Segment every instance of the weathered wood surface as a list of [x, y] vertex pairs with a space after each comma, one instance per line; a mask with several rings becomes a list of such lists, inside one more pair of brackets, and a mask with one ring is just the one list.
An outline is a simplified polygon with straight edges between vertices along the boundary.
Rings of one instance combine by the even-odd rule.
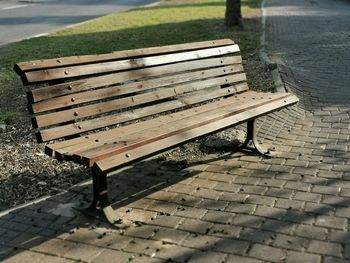
[[77, 65], [100, 62], [129, 58], [153, 55], [156, 54], [162, 54], [183, 51], [188, 51], [197, 49], [201, 49], [209, 47], [214, 47], [230, 45], [235, 43], [230, 39], [219, 39], [221, 40], [206, 41], [194, 43], [189, 43], [146, 48], [129, 50], [121, 51], [105, 54], [96, 55], [92, 55], [74, 56], [50, 59], [38, 60], [34, 60], [25, 62], [17, 63], [15, 66], [15, 70], [18, 74], [22, 74], [23, 72], [36, 70], [41, 69]]
[[100, 74], [104, 74], [112, 72], [141, 68], [159, 65], [163, 65], [171, 63], [192, 60], [213, 57], [213, 56], [222, 55], [238, 52], [239, 50], [238, 45], [228, 45], [230, 46], [217, 47], [177, 53], [150, 56], [138, 58], [125, 59], [121, 60], [87, 64], [45, 69], [40, 70], [23, 72], [22, 79], [24, 83], [37, 83], [65, 78], [69, 78]]

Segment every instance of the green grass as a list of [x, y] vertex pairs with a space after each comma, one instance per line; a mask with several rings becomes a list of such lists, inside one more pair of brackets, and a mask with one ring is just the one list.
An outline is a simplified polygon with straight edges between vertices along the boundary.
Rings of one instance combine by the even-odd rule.
[[161, 6], [135, 9], [129, 11], [100, 18], [70, 29], [63, 30], [43, 37], [35, 38], [11, 44], [0, 48], [0, 83], [5, 80], [15, 79], [15, 74], [12, 70], [14, 63], [27, 60], [83, 54], [96, 54], [126, 49], [187, 42], [228, 37], [233, 39], [240, 44], [244, 57], [255, 51], [258, 45], [258, 34], [255, 23], [250, 18], [259, 16], [259, 0], [242, 0], [242, 10], [245, 21], [245, 29], [233, 28], [226, 28], [223, 24], [225, 5], [225, 0], [165, 0]]
[[18, 121], [18, 120], [21, 116], [21, 114], [19, 112], [15, 111], [9, 111], [1, 112], [0, 110], [0, 124], [3, 123], [7, 124], [8, 125], [12, 124]]

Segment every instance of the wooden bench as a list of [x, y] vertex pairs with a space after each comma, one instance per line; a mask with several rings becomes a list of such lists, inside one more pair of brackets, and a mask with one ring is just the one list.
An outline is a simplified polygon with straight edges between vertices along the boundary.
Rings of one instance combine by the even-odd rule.
[[32, 122], [36, 132], [38, 142], [49, 142], [45, 149], [46, 154], [58, 159], [70, 160], [92, 168], [93, 188], [93, 201], [83, 209], [100, 208], [111, 223], [115, 220], [112, 209], [107, 199], [107, 173], [113, 170], [198, 138], [244, 122], [248, 123], [246, 146], [251, 140], [260, 153], [267, 154], [259, 145], [256, 139], [255, 119], [258, 117], [297, 103], [299, 98], [287, 93], [263, 93], [249, 90], [247, 85], [238, 45], [227, 39], [122, 51], [99, 55], [74, 56], [17, 63], [14, 68], [21, 77], [24, 85], [42, 83], [27, 93], [32, 115]]

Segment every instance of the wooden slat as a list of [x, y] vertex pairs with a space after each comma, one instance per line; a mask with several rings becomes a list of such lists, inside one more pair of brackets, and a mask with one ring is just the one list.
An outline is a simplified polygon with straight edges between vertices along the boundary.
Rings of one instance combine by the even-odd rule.
[[[172, 132], [176, 133], [180, 129], [189, 126], [193, 127], [197, 123], [204, 123], [207, 121], [212, 121], [229, 116], [234, 112], [238, 112], [247, 108], [257, 105], [280, 99], [285, 97], [285, 95], [276, 94], [260, 98], [255, 98], [253, 92], [251, 97], [246, 97], [243, 101], [235, 98], [223, 100], [217, 104], [221, 104], [216, 108], [211, 108], [207, 105], [189, 111], [189, 114], [185, 114], [181, 112], [173, 114], [179, 118], [164, 118], [164, 121], [150, 127], [146, 121], [140, 130], [134, 129], [136, 132], [130, 132], [130, 130], [124, 134], [119, 130], [117, 129], [118, 132], [117, 137], [112, 140], [108, 140], [106, 146], [104, 143], [98, 147], [91, 146], [93, 148], [87, 151], [80, 150], [73, 154], [83, 156], [83, 165], [92, 165], [97, 159], [101, 159], [114, 154], [118, 149], [118, 145], [114, 144], [121, 140], [126, 142], [125, 146], [132, 147], [138, 147], [135, 141], [143, 141], [146, 139], [157, 137], [159, 133], [164, 133]], [[93, 142], [92, 145], [99, 145], [99, 141], [97, 144]], [[140, 138], [135, 138], [134, 134], [135, 134]], [[129, 142], [130, 138], [134, 143]]]
[[111, 53], [105, 54], [74, 56], [65, 57], [50, 59], [39, 60], [35, 60], [24, 62], [17, 63], [15, 66], [15, 70], [19, 75], [23, 72], [47, 68], [61, 67], [63, 66], [84, 64], [100, 62], [121, 59], [152, 55], [169, 53], [173, 52], [186, 51], [197, 49], [201, 49], [209, 47], [215, 47], [235, 44], [232, 40], [228, 39], [221, 39], [219, 40], [205, 41], [199, 42], [180, 44], [146, 48], [129, 50], [119, 51]]
[[190, 70], [210, 68], [219, 66], [223, 66], [242, 63], [242, 59], [241, 56], [228, 56], [230, 57], [210, 58], [201, 60], [182, 62], [168, 65], [132, 70], [125, 72], [114, 73], [95, 77], [86, 78], [86, 79], [68, 82], [62, 84], [47, 86], [33, 90], [28, 93], [31, 102], [36, 102], [47, 99], [89, 90], [111, 85], [115, 85], [121, 83], [140, 79], [146, 77], [154, 77], [166, 74], [175, 74], [181, 72]]
[[213, 133], [248, 120], [268, 113], [273, 111], [296, 103], [299, 100], [294, 96], [287, 94], [286, 97], [260, 104], [256, 104], [239, 112], [235, 112], [230, 115], [220, 119], [216, 119], [209, 122], [194, 125], [189, 127], [185, 127], [176, 131], [176, 133], [172, 133], [147, 140], [147, 142], [141, 142], [131, 148], [130, 146], [125, 147], [107, 158], [105, 158], [96, 162], [95, 167], [104, 172], [117, 168], [121, 166], [159, 152], [196, 138]]
[[63, 125], [44, 130], [43, 129], [40, 135], [46, 137], [46, 133], [55, 134], [58, 138], [62, 138], [71, 135], [77, 134], [88, 131], [109, 126], [128, 121], [133, 120], [167, 111], [181, 108], [192, 104], [217, 98], [245, 90], [247, 86], [246, 83], [242, 83], [235, 86], [231, 86], [220, 90], [206, 91], [205, 92], [199, 91], [191, 96], [183, 96], [178, 99], [150, 106], [124, 112], [87, 120], [83, 121], [78, 121], [72, 124]]
[[223, 75], [235, 73], [244, 71], [242, 65], [234, 65], [230, 66], [184, 73], [140, 81], [129, 83], [123, 85], [115, 86], [82, 92], [77, 93], [45, 100], [32, 104], [32, 112], [37, 113], [57, 109], [64, 108], [68, 106], [75, 106], [79, 104], [114, 97], [147, 90], [181, 83]]
[[[192, 116], [206, 112], [211, 111], [211, 114], [217, 112], [221, 115], [225, 106], [229, 105], [229, 112], [233, 112], [254, 104], [259, 100], [267, 101], [278, 98], [285, 95], [277, 94], [265, 94], [265, 96], [259, 96], [259, 94], [255, 92], [246, 92], [236, 96], [228, 98], [222, 101], [210, 103], [205, 105], [179, 112], [163, 116], [144, 122], [134, 124], [114, 129], [104, 134], [99, 135], [97, 141], [92, 138], [86, 138], [83, 144], [71, 146], [63, 147], [56, 151], [59, 156], [75, 154], [84, 150], [85, 149], [89, 149], [97, 147], [110, 148], [114, 151], [115, 146], [105, 145], [106, 144], [112, 144], [118, 141], [127, 141], [127, 137], [131, 134], [138, 133], [145, 130], [146, 132], [150, 129], [155, 128], [156, 133], [158, 130], [163, 131], [173, 128], [167, 126], [172, 121], [176, 125], [177, 121], [182, 127], [186, 122], [180, 119], [186, 119], [189, 115]], [[188, 124], [191, 125], [201, 120], [196, 116], [188, 120]], [[207, 117], [205, 114], [202, 118], [211, 118], [209, 113]], [[168, 127], [159, 127], [164, 124]]]
[[[237, 74], [223, 77], [214, 78], [206, 80], [192, 82], [188, 84], [182, 84], [168, 88], [163, 88], [151, 93], [147, 93], [110, 101], [98, 103], [58, 112], [49, 113], [44, 115], [40, 115], [35, 117], [37, 123], [39, 127], [48, 126], [48, 125], [62, 123], [80, 118], [91, 116], [124, 108], [143, 104], [176, 96], [188, 92], [220, 85], [231, 84], [238, 82], [245, 81], [246, 77], [244, 73]], [[49, 136], [46, 138], [42, 137], [43, 141], [50, 140], [54, 138], [59, 138], [53, 135], [53, 137]]]
[[[148, 113], [153, 114], [159, 113], [163, 110], [174, 107], [174, 109], [185, 106], [206, 101], [208, 98], [219, 98], [228, 94], [229, 87], [224, 89], [209, 92], [205, 91], [205, 94], [202, 90], [189, 95], [181, 96], [176, 100], [163, 103], [138, 109], [133, 110], [126, 113], [121, 113], [119, 118], [124, 118], [136, 119], [134, 113], [135, 111], [136, 117], [148, 116]], [[90, 134], [87, 136], [51, 144], [47, 146], [45, 150], [48, 155], [54, 156], [55, 151], [68, 147], [75, 145], [78, 147], [89, 142], [97, 139], [102, 142], [104, 142], [104, 138], [110, 138], [113, 134], [113, 130], [103, 131], [96, 134]], [[247, 83], [241, 83], [231, 87], [237, 92], [244, 91], [248, 89]], [[142, 125], [142, 123], [135, 123], [136, 127]], [[136, 129], [134, 125], [132, 129]]]
[[[216, 107], [208, 107], [208, 105], [194, 109], [188, 114], [183, 114], [180, 112], [174, 116], [178, 118], [169, 118], [155, 125], [151, 126], [146, 121], [141, 129], [142, 130], [130, 131], [122, 135], [119, 130], [116, 138], [107, 141], [103, 144], [97, 143], [86, 146], [73, 153], [76, 161], [85, 165], [91, 166], [95, 161], [108, 157], [116, 153], [121, 149], [132, 149], [133, 147], [137, 147], [149, 140], [156, 140], [161, 138], [164, 136], [170, 136], [170, 134], [176, 134], [178, 131], [187, 127], [193, 127], [198, 124], [214, 121], [228, 116], [242, 108], [242, 104], [246, 107], [252, 106], [256, 103], [249, 100], [250, 99], [242, 100], [233, 98], [231, 99], [225, 99], [219, 102]], [[256, 99], [259, 101], [264, 101], [264, 99]]]
[[94, 64], [49, 69], [36, 71], [30, 71], [25, 73], [26, 82], [31, 83], [35, 83], [59, 79], [65, 79], [74, 77], [113, 72], [114, 71], [119, 71], [152, 66], [191, 60], [235, 53], [239, 51], [238, 45], [229, 45], [231, 46], [218, 47], [206, 49], [185, 52], [172, 54], [161, 55], [157, 55], [150, 57], [130, 59], [110, 62], [105, 62]]
[[[82, 144], [77, 144], [62, 148], [56, 151], [55, 157], [60, 158], [64, 155], [70, 155], [87, 150], [98, 147], [103, 146], [107, 143], [114, 143], [119, 140], [128, 141], [128, 138], [133, 134], [138, 133], [147, 129], [154, 128], [163, 130], [162, 125], [167, 125], [171, 122], [179, 122], [184, 125], [183, 119], [185, 119], [189, 116], [195, 116], [187, 121], [192, 122], [198, 121], [197, 115], [207, 112], [211, 111], [211, 114], [213, 114], [217, 111], [222, 112], [226, 106], [231, 110], [234, 104], [241, 100], [237, 97], [238, 98], [231, 97], [226, 99], [209, 103], [203, 106], [199, 106], [185, 110], [174, 113], [161, 116], [155, 119], [148, 120], [148, 121], [117, 128], [112, 132], [107, 135], [99, 136], [97, 141], [91, 139], [87, 140]], [[165, 127], [166, 130], [170, 127]], [[227, 95], [227, 89], [226, 92]]]

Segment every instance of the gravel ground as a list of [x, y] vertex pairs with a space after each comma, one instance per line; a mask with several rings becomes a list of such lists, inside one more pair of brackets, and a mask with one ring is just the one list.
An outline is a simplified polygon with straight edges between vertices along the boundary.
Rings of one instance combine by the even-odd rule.
[[[32, 130], [30, 124], [29, 117], [26, 112], [26, 103], [25, 88], [23, 88], [19, 81], [13, 81], [5, 84], [6, 88], [0, 90], [0, 98], [7, 98], [0, 101], [0, 109], [5, 112], [10, 111], [23, 112], [22, 116], [9, 117], [4, 119], [7, 123], [5, 130], [0, 127], [0, 211], [13, 207], [43, 196], [56, 194], [65, 189], [86, 179], [90, 178], [89, 170], [74, 163], [62, 161], [58, 161], [49, 157], [44, 154], [44, 144], [37, 144]], [[227, 150], [226, 146], [221, 144], [222, 136], [210, 137], [209, 141], [217, 141], [222, 147], [214, 147], [208, 146], [208, 139], [204, 139], [184, 145], [164, 154], [162, 159], [173, 163], [186, 164], [203, 159], [208, 152], [216, 152], [219, 154]], [[273, 87], [269, 74], [267, 70], [258, 59], [256, 54], [244, 62], [251, 88], [257, 89], [259, 86], [266, 88]], [[242, 134], [233, 128], [231, 131], [231, 141], [233, 145], [237, 145], [236, 134]], [[223, 137], [227, 137], [227, 133]]]

